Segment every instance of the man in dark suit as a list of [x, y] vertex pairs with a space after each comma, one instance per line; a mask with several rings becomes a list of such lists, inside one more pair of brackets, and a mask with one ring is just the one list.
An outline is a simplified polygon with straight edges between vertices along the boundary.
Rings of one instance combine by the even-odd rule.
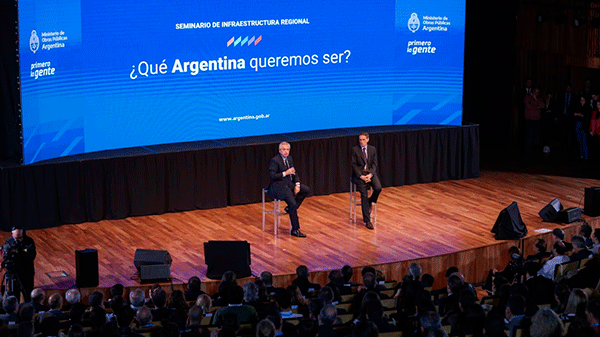
[[269, 166], [270, 179], [269, 194], [272, 197], [286, 202], [287, 206], [285, 210], [289, 215], [292, 228], [291, 235], [298, 237], [307, 237], [299, 229], [299, 223], [297, 210], [310, 191], [309, 187], [301, 183], [293, 163], [293, 159], [289, 156], [291, 145], [286, 142], [279, 143], [279, 154], [271, 159]]
[[[361, 196], [361, 202], [363, 218], [366, 227], [370, 230], [374, 228], [370, 218], [371, 209], [372, 203], [376, 203], [382, 188], [377, 173], [377, 155], [376, 148], [368, 144], [369, 140], [369, 134], [365, 132], [359, 133], [359, 145], [352, 149], [351, 163], [352, 169], [352, 178]], [[368, 195], [368, 186], [372, 187], [373, 191], [370, 197]]]

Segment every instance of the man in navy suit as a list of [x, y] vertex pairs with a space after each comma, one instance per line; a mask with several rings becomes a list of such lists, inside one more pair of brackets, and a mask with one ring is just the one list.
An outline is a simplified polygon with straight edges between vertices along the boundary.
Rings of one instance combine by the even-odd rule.
[[271, 159], [269, 165], [270, 181], [269, 192], [270, 196], [277, 199], [285, 201], [288, 204], [285, 210], [289, 215], [292, 228], [291, 235], [298, 237], [307, 237], [299, 229], [299, 222], [297, 212], [298, 208], [310, 191], [309, 187], [301, 183], [293, 163], [293, 159], [289, 156], [291, 145], [286, 142], [279, 143], [279, 154]]
[[[382, 189], [381, 184], [377, 175], [377, 152], [374, 146], [368, 145], [369, 139], [369, 135], [366, 131], [359, 134], [359, 145], [352, 149], [351, 163], [352, 169], [352, 178], [361, 196], [361, 202], [363, 218], [366, 227], [370, 230], [374, 228], [370, 218], [371, 209], [372, 203], [376, 203], [379, 195]], [[370, 197], [368, 195], [368, 186], [372, 187], [373, 191]]]

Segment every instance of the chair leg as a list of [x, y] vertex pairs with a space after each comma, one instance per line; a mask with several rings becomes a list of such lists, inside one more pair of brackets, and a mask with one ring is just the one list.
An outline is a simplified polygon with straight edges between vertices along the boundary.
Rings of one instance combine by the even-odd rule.
[[263, 188], [262, 193], [262, 230], [264, 233], [265, 229], [265, 214], [266, 216], [265, 209], [265, 192]]

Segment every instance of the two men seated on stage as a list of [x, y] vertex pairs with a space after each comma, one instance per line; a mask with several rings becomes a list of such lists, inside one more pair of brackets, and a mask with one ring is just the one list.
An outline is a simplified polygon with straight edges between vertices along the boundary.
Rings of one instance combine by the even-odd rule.
[[[288, 206], [284, 209], [289, 215], [292, 228], [291, 235], [297, 237], [307, 237], [300, 230], [297, 210], [310, 191], [309, 187], [301, 183], [290, 154], [291, 147], [289, 143], [283, 141], [279, 146], [279, 154], [271, 159], [269, 164], [270, 184], [268, 190], [271, 197], [285, 201]], [[361, 132], [358, 136], [359, 144], [352, 149], [351, 160], [352, 178], [361, 196], [361, 205], [364, 224], [369, 229], [374, 229], [370, 216], [373, 203], [377, 202], [382, 187], [377, 174], [378, 161], [376, 148], [368, 144], [370, 135], [366, 132]], [[371, 196], [367, 195], [369, 186], [373, 189]]]

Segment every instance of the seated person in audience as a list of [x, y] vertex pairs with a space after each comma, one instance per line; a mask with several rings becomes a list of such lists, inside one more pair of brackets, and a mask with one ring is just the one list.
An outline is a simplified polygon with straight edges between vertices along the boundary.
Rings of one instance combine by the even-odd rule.
[[63, 310], [63, 298], [61, 294], [59, 293], [54, 293], [49, 297], [48, 301], [49, 309], [50, 309], [48, 312], [57, 317], [59, 321], [68, 320], [69, 318], [68, 314], [66, 314]]
[[577, 261], [579, 260], [586, 259], [592, 256], [592, 253], [588, 250], [585, 242], [585, 238], [579, 235], [574, 235], [571, 240], [573, 247], [574, 254], [570, 256], [570, 261]]
[[599, 327], [600, 319], [600, 301], [598, 300], [594, 300], [590, 302], [589, 303], [586, 309], [586, 314], [588, 321], [590, 325], [596, 332], [600, 332], [600, 325]]
[[264, 310], [265, 306], [264, 302], [260, 300], [259, 295], [259, 289], [255, 282], [248, 281], [244, 284], [243, 289], [244, 293], [243, 304], [248, 305], [254, 307], [257, 312], [261, 312]]
[[481, 305], [475, 302], [478, 300], [470, 289], [466, 288], [459, 293], [459, 302], [460, 312], [455, 315], [449, 317], [448, 322], [451, 326], [452, 334], [458, 335], [467, 334], [474, 334], [478, 336], [482, 336], [486, 314]]
[[297, 336], [297, 331], [295, 325], [292, 324], [283, 320], [280, 313], [278, 307], [273, 305], [266, 308], [265, 313], [265, 318], [269, 320], [274, 324], [276, 331], [276, 336]]
[[567, 302], [571, 292], [571, 290], [566, 283], [566, 280], [561, 280], [556, 284], [554, 292], [554, 297], [556, 306], [551, 309], [558, 314], [563, 313], [566, 307]]
[[285, 289], [286, 290], [278, 292], [275, 298], [277, 304], [279, 308], [282, 319], [292, 319], [299, 318], [303, 317], [303, 315], [292, 312], [291, 307], [291, 303], [292, 295], [289, 290]]
[[39, 336], [42, 337], [59, 336], [59, 332], [60, 328], [59, 321], [57, 317], [51, 314], [42, 314], [42, 318], [40, 324], [40, 328], [41, 330]]
[[343, 275], [340, 270], [331, 270], [328, 276], [329, 282], [327, 286], [331, 287], [334, 291], [335, 301], [341, 301], [341, 295], [347, 295], [352, 294], [352, 288], [346, 285], [344, 281]]
[[390, 323], [388, 319], [384, 315], [384, 309], [381, 302], [378, 298], [368, 298], [366, 294], [362, 309], [365, 314], [365, 319], [372, 321], [376, 325], [379, 332], [382, 333], [396, 331], [399, 329], [394, 325]]
[[69, 311], [71, 307], [74, 303], [81, 303], [81, 294], [78, 289], [68, 289], [65, 294], [65, 300], [67, 303], [63, 306], [63, 310], [65, 311]]
[[0, 315], [0, 319], [10, 325], [15, 324], [19, 321], [18, 311], [19, 305], [18, 299], [12, 295], [6, 297], [2, 302], [2, 304], [5, 314]]
[[119, 328], [118, 331], [121, 336], [128, 337], [142, 337], [143, 335], [137, 332], [136, 333], [132, 327], [133, 320], [134, 322], [136, 311], [129, 306], [122, 306], [116, 314], [117, 322]]
[[259, 322], [258, 323], [256, 329], [256, 337], [275, 337], [276, 335], [276, 330], [275, 326], [272, 321], [268, 319], [264, 319]]
[[565, 241], [565, 235], [563, 230], [559, 228], [556, 228], [552, 231], [553, 245], [558, 241], [563, 242], [566, 252], [572, 251], [573, 247], [571, 243]]
[[316, 337], [318, 332], [318, 322], [314, 320], [310, 320], [304, 319], [306, 320], [300, 320], [296, 327], [297, 327], [297, 329], [298, 337]]
[[136, 330], [143, 330], [154, 327], [152, 314], [149, 308], [145, 306], [142, 306], [137, 310], [136, 315], [136, 320], [138, 324], [138, 329]]
[[[443, 297], [447, 295], [447, 288], [444, 286], [443, 288], [437, 289], [431, 291], [431, 295], [433, 296], [434, 300], [434, 301], [437, 305], [439, 302], [440, 297]], [[451, 275], [456, 272], [460, 272], [458, 268], [454, 266], [450, 266], [446, 271], [445, 274], [446, 280]]]
[[505, 309], [506, 328], [509, 332], [509, 337], [515, 337], [515, 329], [525, 326], [525, 309], [526, 305], [525, 298], [519, 294], [515, 296], [511, 296], [508, 301], [508, 304]]
[[555, 266], [570, 261], [569, 257], [565, 255], [566, 253], [566, 248], [563, 242], [559, 240], [554, 243], [552, 250], [553, 257], [544, 264], [541, 269], [538, 273], [538, 275], [545, 277], [551, 280], [554, 278]]
[[593, 258], [585, 263], [584, 266], [579, 269], [576, 274], [570, 277], [566, 282], [571, 289], [578, 288], [582, 289], [587, 288], [595, 289], [597, 285], [600, 280], [600, 255], [593, 255]]
[[182, 290], [173, 290], [167, 302], [166, 307], [171, 310], [170, 317], [170, 321], [177, 324], [181, 330], [185, 329], [189, 307], [185, 300], [185, 296]]
[[[362, 300], [366, 293], [370, 291], [377, 293], [380, 299], [389, 298], [389, 296], [382, 294], [377, 286], [375, 276], [372, 272], [368, 272], [363, 275], [363, 284], [358, 287], [358, 291], [354, 297], [351, 304], [350, 308], [350, 312], [356, 317], [360, 314], [360, 309], [362, 304]], [[342, 313], [338, 311], [338, 314], [342, 314]]]
[[489, 274], [485, 284], [484, 289], [491, 290], [492, 283], [492, 279], [499, 276], [503, 277], [508, 280], [509, 283], [513, 283], [515, 279], [519, 279], [523, 273], [523, 260], [520, 249], [516, 246], [511, 246], [508, 250], [508, 254], [510, 259], [506, 267], [501, 272], [496, 269], [491, 270]]
[[237, 278], [236, 274], [232, 271], [226, 271], [222, 276], [221, 281], [218, 288], [218, 292], [212, 295], [213, 301], [213, 306], [227, 306], [227, 298], [229, 298], [229, 292], [238, 285], [237, 282]]
[[165, 290], [161, 288], [158, 288], [151, 291], [152, 302], [154, 306], [151, 310], [151, 313], [154, 321], [162, 321], [168, 319], [170, 316], [171, 311], [167, 307], [166, 309], [167, 294]]
[[474, 292], [474, 290], [469, 284], [464, 281], [464, 277], [458, 272], [457, 272], [449, 276], [447, 283], [447, 297], [440, 300], [439, 310], [441, 316], [445, 316], [451, 313], [456, 313], [460, 311], [459, 304], [459, 294], [462, 289], [468, 289]]
[[86, 333], [86, 337], [98, 337], [102, 336], [101, 329], [107, 321], [105, 309], [99, 306], [93, 306], [89, 308], [89, 322], [91, 329]]
[[600, 252], [599, 253], [600, 245], [600, 228], [596, 228], [593, 233], [592, 238], [593, 243], [593, 247], [591, 250], [591, 251], [594, 255], [598, 255]]
[[212, 317], [214, 313], [212, 307], [212, 300], [208, 294], [203, 294], [198, 297], [196, 301], [196, 305], [202, 307], [205, 316], [208, 317]]
[[69, 320], [65, 322], [61, 322], [61, 328], [63, 329], [67, 329], [73, 325], [77, 324], [84, 325], [83, 320], [83, 318], [86, 312], [87, 307], [82, 303], [76, 303], [72, 305], [69, 311]]
[[316, 297], [318, 298], [313, 298], [309, 301], [308, 305], [309, 313], [309, 319], [314, 320], [316, 321], [321, 310], [325, 305], [323, 299]]
[[434, 332], [438, 331], [442, 329], [441, 319], [438, 313], [434, 311], [425, 311], [427, 312], [420, 313], [418, 321], [419, 325], [419, 329], [421, 332], [421, 336], [432, 336]]
[[305, 299], [300, 290], [296, 285], [291, 284], [285, 289], [291, 293], [292, 297], [291, 301], [292, 309], [302, 309], [307, 307], [308, 301]]
[[433, 275], [426, 273], [425, 275], [424, 273], [421, 279], [421, 284], [423, 287], [424, 288], [428, 288], [428, 290], [431, 290], [432, 285], [433, 286], [435, 279], [433, 276]]
[[18, 337], [31, 337], [34, 333], [34, 326], [33, 322], [35, 314], [35, 311], [33, 307], [30, 303], [25, 303], [19, 306], [19, 319], [20, 323], [18, 323], [17, 333]]
[[538, 238], [537, 240], [536, 238], [533, 248], [534, 254], [532, 255], [527, 256], [526, 261], [539, 260], [549, 257], [553, 254], [550, 254], [552, 253], [547, 251], [547, 244], [545, 240], [540, 238]]
[[201, 290], [201, 281], [199, 277], [196, 276], [192, 276], [188, 281], [188, 289], [185, 291], [185, 295], [186, 301], [195, 301], [198, 297], [200, 295], [205, 293], [205, 292]]
[[142, 288], [137, 288], [135, 289], [129, 293], [129, 304], [131, 308], [137, 311], [139, 309], [145, 305], [146, 300], [145, 296], [145, 292]]
[[311, 283], [309, 280], [309, 271], [306, 265], [299, 265], [296, 269], [297, 278], [292, 281], [292, 284], [296, 284], [304, 296], [308, 296], [307, 295], [309, 291], [315, 291], [319, 290], [321, 286], [316, 283]]
[[[381, 276], [381, 274], [374, 268], [370, 266], [365, 266], [361, 271], [361, 275], [363, 278], [364, 279], [365, 274], [370, 273], [372, 273], [375, 277], [375, 284], [377, 289], [380, 290], [384, 290], [386, 289], [384, 285], [378, 283], [378, 274], [380, 278]], [[359, 289], [361, 286], [362, 285], [359, 285]], [[358, 288], [357, 291], [359, 290]]]
[[524, 283], [528, 290], [527, 302], [535, 305], [548, 304], [552, 303], [554, 299], [554, 291], [555, 285], [551, 280], [540, 275], [538, 273], [541, 267], [539, 263], [535, 262], [526, 262], [524, 268], [525, 272]]
[[345, 265], [341, 270], [344, 280], [344, 281], [345, 286], [349, 286], [350, 287], [359, 285], [357, 283], [353, 282], [352, 283], [353, 272], [353, 268], [349, 265]]
[[111, 307], [111, 303], [114, 301], [125, 302], [125, 300], [123, 297], [124, 291], [124, 287], [121, 283], [117, 283], [110, 288], [109, 293], [110, 298], [106, 302], [104, 305], [105, 309], [107, 307]]
[[236, 286], [230, 293], [228, 301], [228, 306], [219, 309], [214, 315], [211, 323], [214, 325], [221, 326], [223, 322], [224, 315], [228, 313], [235, 313], [238, 318], [238, 322], [241, 324], [254, 323], [258, 322], [258, 315], [254, 307], [247, 305], [242, 304], [243, 300], [244, 294], [242, 287]]
[[41, 313], [45, 312], [49, 310], [49, 309], [50, 308], [43, 304], [45, 299], [45, 293], [43, 289], [39, 288], [36, 288], [32, 290], [31, 295], [31, 302], [30, 302], [33, 306], [36, 312], [37, 313]]
[[[331, 287], [327, 286], [324, 286], [318, 291], [317, 296], [319, 299], [323, 300], [324, 305], [335, 305], [337, 304], [334, 300], [334, 293]], [[346, 310], [342, 308], [338, 308], [338, 315], [345, 314], [347, 313]]]
[[[406, 296], [407, 293], [414, 294], [423, 290], [423, 286], [420, 280], [421, 276], [422, 270], [421, 266], [413, 262], [409, 267], [409, 274], [403, 276], [402, 283], [394, 288], [398, 288], [394, 296], [395, 298], [400, 297]], [[407, 290], [410, 289], [410, 291]]]
[[507, 334], [505, 332], [505, 321], [503, 316], [497, 315], [492, 315], [488, 314], [485, 320], [485, 337], [507, 337]]
[[563, 323], [571, 322], [579, 320], [587, 321], [586, 313], [586, 309], [588, 304], [588, 299], [586, 293], [580, 289], [573, 289], [570, 294], [564, 311], [564, 312], [558, 316], [562, 319]]
[[200, 278], [196, 276], [193, 276], [188, 280], [187, 289], [184, 294], [185, 294], [186, 301], [195, 301], [201, 294], [205, 294], [205, 292], [201, 290], [201, 282]]
[[593, 232], [592, 227], [586, 222], [585, 222], [580, 226], [578, 234], [584, 237], [586, 247], [590, 248], [593, 246], [593, 242], [591, 236]]
[[273, 274], [267, 271], [263, 271], [260, 276], [260, 278], [263, 283], [267, 295], [274, 296], [277, 292], [285, 290], [283, 289], [285, 288], [275, 287], [273, 285]]
[[564, 325], [563, 323], [555, 312], [548, 308], [543, 307], [531, 318], [530, 337], [561, 337], [564, 333]]
[[319, 325], [318, 330], [318, 337], [333, 337], [337, 336], [337, 332], [332, 328], [337, 320], [337, 311], [335, 307], [331, 304], [327, 304], [322, 308], [318, 317], [318, 321]]
[[199, 305], [194, 305], [189, 309], [188, 314], [187, 327], [187, 331], [181, 335], [187, 337], [210, 337], [210, 332], [205, 325], [203, 327], [201, 323], [204, 316], [202, 307], [198, 306]]

